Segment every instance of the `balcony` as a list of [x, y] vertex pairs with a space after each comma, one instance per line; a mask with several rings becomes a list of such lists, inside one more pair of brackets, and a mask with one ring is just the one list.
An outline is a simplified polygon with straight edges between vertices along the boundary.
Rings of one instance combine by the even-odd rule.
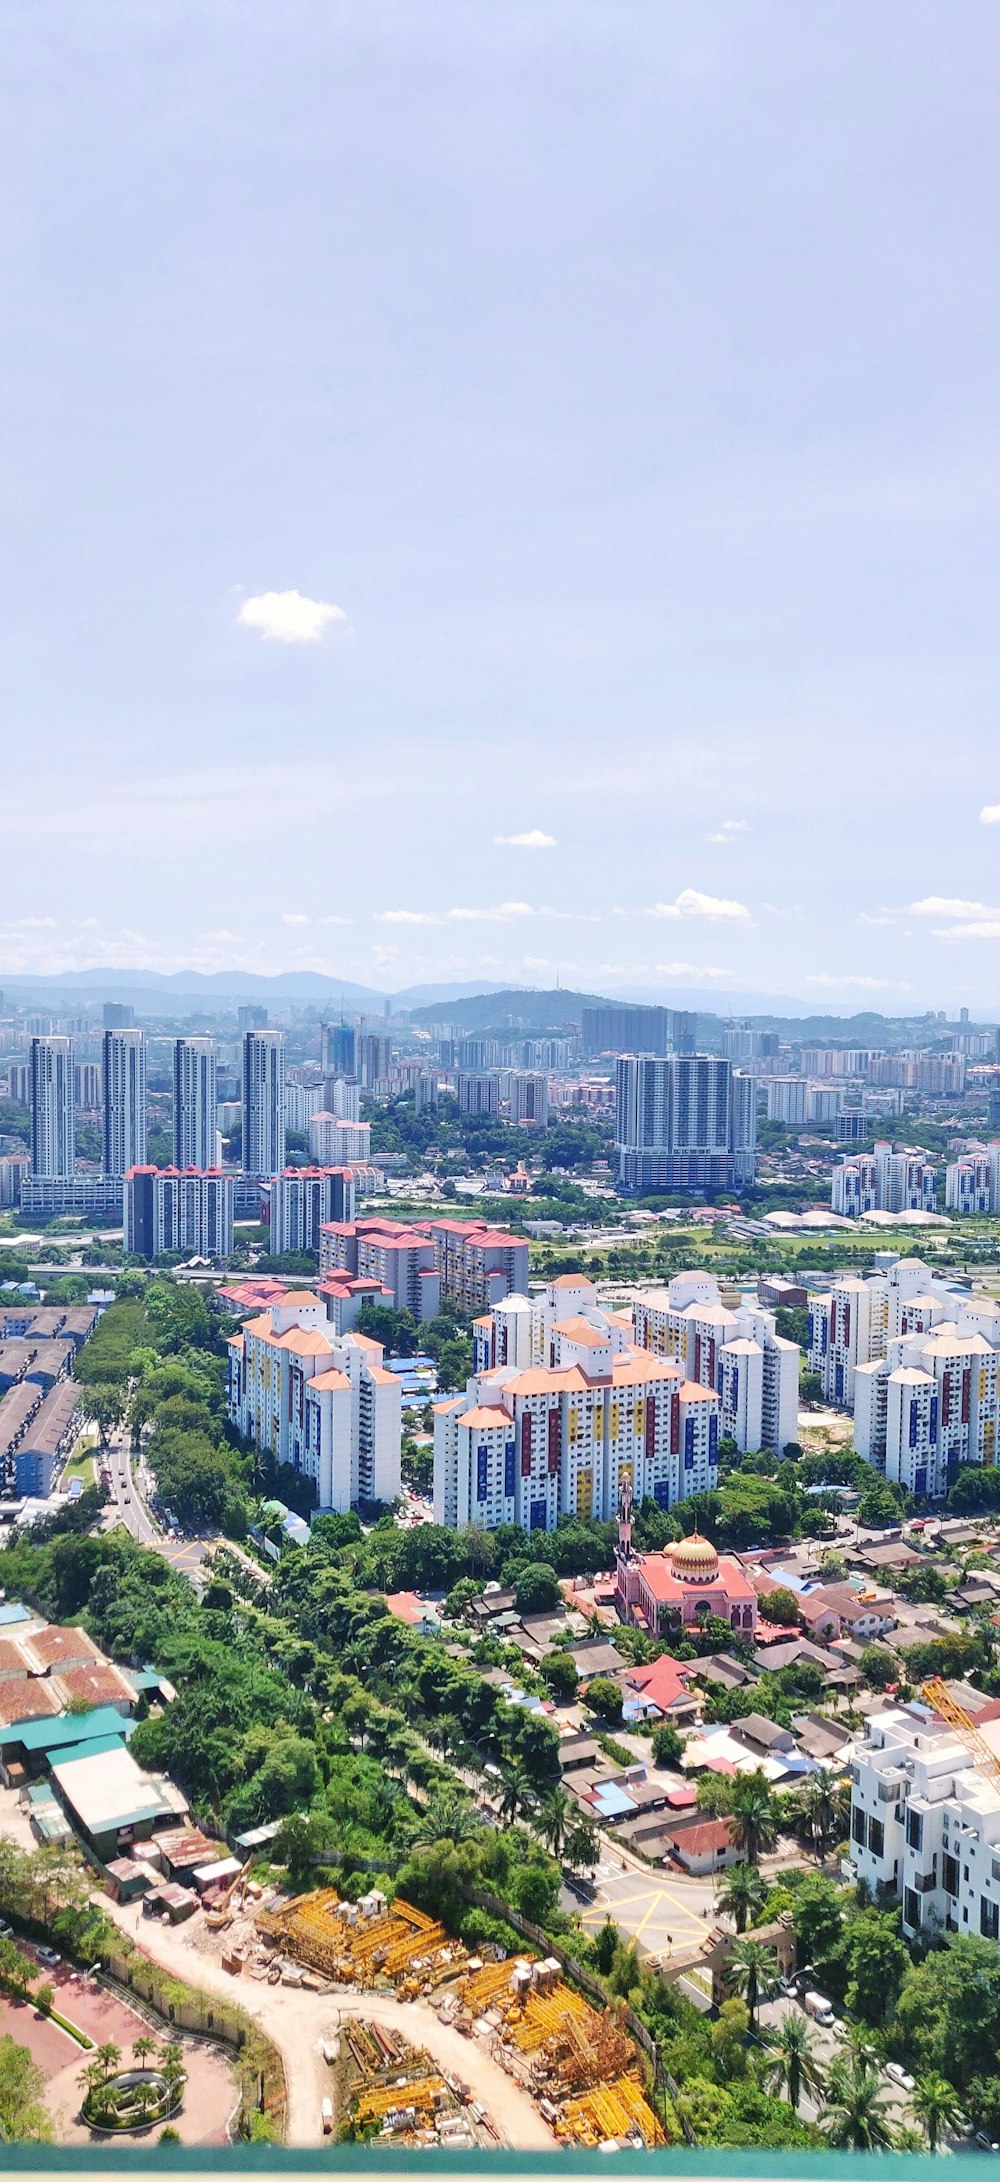
[[913, 1876], [912, 1883], [916, 1891], [922, 1895], [937, 1889], [938, 1881], [934, 1871]]

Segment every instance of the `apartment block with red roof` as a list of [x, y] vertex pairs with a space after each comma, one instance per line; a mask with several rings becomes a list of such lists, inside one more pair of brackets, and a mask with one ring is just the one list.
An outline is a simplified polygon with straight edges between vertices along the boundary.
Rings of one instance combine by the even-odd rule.
[[320, 1274], [341, 1270], [376, 1277], [397, 1297], [395, 1308], [408, 1310], [421, 1322], [437, 1316], [443, 1296], [451, 1296], [468, 1315], [487, 1310], [511, 1293], [525, 1293], [528, 1279], [528, 1244], [526, 1239], [478, 1223], [443, 1219], [420, 1225], [408, 1225], [383, 1218], [325, 1223], [320, 1231]]

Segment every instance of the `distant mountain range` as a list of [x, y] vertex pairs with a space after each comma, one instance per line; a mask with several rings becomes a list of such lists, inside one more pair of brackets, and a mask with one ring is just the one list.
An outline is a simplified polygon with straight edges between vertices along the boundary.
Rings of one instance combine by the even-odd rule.
[[0, 976], [0, 991], [20, 998], [37, 995], [49, 1000], [62, 995], [121, 1001], [142, 1008], [171, 998], [191, 999], [200, 1008], [219, 1001], [299, 1001], [339, 1005], [341, 997], [352, 1006], [374, 1004], [380, 1011], [391, 997], [406, 1005], [448, 1001], [491, 990], [483, 981], [420, 985], [397, 995], [350, 981], [306, 971], [265, 974], [234, 971], [162, 973], [148, 970], [90, 969], [45, 974]]

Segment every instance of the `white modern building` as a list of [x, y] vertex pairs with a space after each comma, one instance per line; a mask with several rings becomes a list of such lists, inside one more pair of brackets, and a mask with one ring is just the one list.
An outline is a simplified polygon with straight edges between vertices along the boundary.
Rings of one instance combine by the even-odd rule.
[[72, 1040], [68, 1037], [50, 1035], [31, 1039], [29, 1065], [29, 1103], [31, 1126], [31, 1161], [33, 1174], [42, 1177], [71, 1177], [75, 1171], [75, 1078]]
[[[899, 1898], [904, 1932], [936, 1937], [948, 1932], [1000, 1940], [1000, 1789], [952, 1728], [926, 1708], [915, 1704], [872, 1717], [852, 1763], [851, 1859], [858, 1879], [866, 1881], [876, 1902]], [[976, 1728], [991, 1751], [1000, 1755], [1000, 1720], [988, 1716], [999, 1708], [991, 1706], [976, 1718]]]
[[858, 1370], [885, 1357], [889, 1341], [905, 1333], [925, 1330], [936, 1318], [953, 1315], [961, 1300], [952, 1281], [932, 1272], [922, 1260], [893, 1258], [888, 1252], [878, 1254], [876, 1271], [866, 1276], [848, 1275], [838, 1278], [828, 1292], [811, 1296], [808, 1306], [810, 1326], [809, 1367], [822, 1378], [824, 1398], [834, 1406], [854, 1410]]
[[146, 1159], [146, 1059], [144, 1034], [140, 1029], [107, 1029], [103, 1034], [103, 1165], [105, 1175], [110, 1178], [123, 1177], [133, 1168], [144, 1164]]
[[280, 1030], [247, 1030], [242, 1044], [242, 1167], [247, 1174], [263, 1180], [281, 1172], [285, 1164], [285, 1119], [284, 1038]]
[[231, 1423], [252, 1445], [268, 1449], [277, 1463], [287, 1462], [316, 1483], [318, 1509], [343, 1512], [360, 1502], [392, 1502], [400, 1492], [401, 1397], [399, 1377], [385, 1369], [381, 1344], [357, 1333], [336, 1334], [321, 1295], [293, 1291], [230, 1337], [228, 1410]]
[[371, 1154], [371, 1123], [340, 1118], [331, 1112], [319, 1111], [310, 1118], [308, 1133], [311, 1159], [317, 1165], [327, 1167], [339, 1167], [351, 1162], [368, 1162]]
[[735, 1312], [722, 1304], [715, 1276], [700, 1271], [675, 1275], [666, 1289], [647, 1292], [636, 1300], [633, 1310], [636, 1342], [654, 1353], [679, 1363], [692, 1380], [715, 1389], [720, 1399], [720, 1435], [734, 1439], [741, 1454], [769, 1447], [778, 1452], [797, 1439], [800, 1350], [796, 1344], [778, 1335], [774, 1313], [755, 1302], [743, 1301]]
[[512, 1124], [543, 1129], [547, 1126], [549, 1111], [548, 1077], [538, 1072], [513, 1071], [509, 1080], [509, 1111]]
[[217, 1164], [217, 1077], [215, 1045], [210, 1037], [182, 1036], [175, 1039], [173, 1069], [174, 1084], [173, 1135], [174, 1164], [178, 1168], [210, 1169]]
[[1000, 1311], [991, 1306], [960, 1308], [947, 1317], [941, 1304], [932, 1298], [915, 1298], [911, 1315], [923, 1321], [888, 1341], [885, 1356], [859, 1369], [856, 1375], [855, 1448], [866, 1459], [919, 1498], [943, 1498], [959, 1466], [970, 1464], [991, 1466], [996, 1462], [1000, 1404]]

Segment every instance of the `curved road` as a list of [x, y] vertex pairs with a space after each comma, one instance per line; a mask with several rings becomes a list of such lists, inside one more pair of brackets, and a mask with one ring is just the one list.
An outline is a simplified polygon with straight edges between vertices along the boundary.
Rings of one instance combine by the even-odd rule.
[[474, 2098], [484, 2105], [502, 2140], [517, 2150], [552, 2150], [556, 2141], [529, 2096], [483, 2048], [482, 2040], [464, 2038], [457, 2030], [441, 2023], [432, 2009], [421, 2002], [404, 2003], [376, 1994], [347, 1989], [323, 1995], [231, 1976], [211, 1956], [201, 1953], [177, 1929], [143, 1917], [140, 1905], [112, 1904], [102, 1895], [101, 1908], [160, 1966], [204, 1992], [237, 2001], [260, 2025], [281, 2052], [288, 2089], [287, 2141], [293, 2146], [311, 2146], [322, 2142], [321, 2102], [331, 2091], [329, 2067], [318, 2051], [318, 2040], [335, 2034], [338, 2023], [348, 2016], [380, 2021], [426, 2051], [440, 2067], [469, 2085]]

